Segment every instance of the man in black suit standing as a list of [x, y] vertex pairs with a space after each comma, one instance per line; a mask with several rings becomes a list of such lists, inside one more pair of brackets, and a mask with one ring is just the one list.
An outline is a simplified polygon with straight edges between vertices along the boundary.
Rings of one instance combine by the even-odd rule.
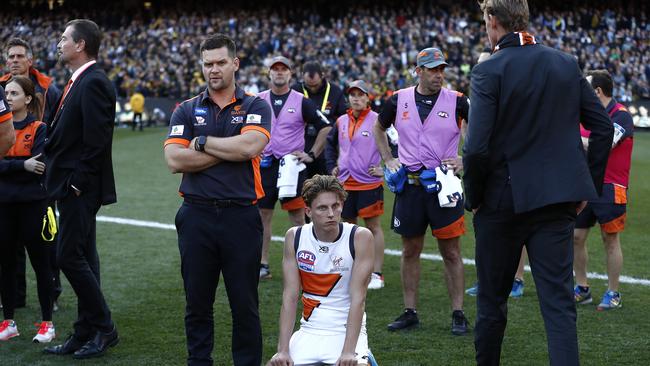
[[118, 343], [118, 335], [100, 286], [99, 262], [95, 238], [95, 218], [100, 206], [116, 202], [116, 197], [111, 155], [116, 96], [112, 85], [104, 72], [96, 63], [102, 35], [97, 25], [88, 19], [69, 21], [57, 47], [60, 59], [73, 73], [65, 88], [52, 123], [45, 149], [47, 165], [46, 186], [51, 198], [57, 200], [60, 214], [59, 223], [58, 264], [70, 283], [78, 298], [78, 317], [74, 325], [74, 332], [63, 344], [45, 349], [46, 353], [61, 355], [72, 354], [74, 358], [86, 358], [100, 356], [110, 347]]
[[[574, 57], [536, 43], [534, 36], [526, 32], [529, 15], [527, 0], [485, 0], [480, 3], [493, 53], [488, 59], [474, 67], [471, 78], [471, 102], [467, 137], [464, 148], [466, 207], [475, 213], [476, 257], [479, 286], [475, 335], [476, 359], [478, 365], [498, 365], [507, 318], [507, 301], [524, 242], [527, 249], [547, 334], [550, 365], [579, 365], [572, 271], [573, 249], [572, 235], [577, 212], [584, 208], [584, 201], [595, 198], [602, 188], [606, 164], [613, 137], [612, 124], [589, 84], [583, 77]], [[579, 122], [592, 132], [586, 159], [581, 145]]]

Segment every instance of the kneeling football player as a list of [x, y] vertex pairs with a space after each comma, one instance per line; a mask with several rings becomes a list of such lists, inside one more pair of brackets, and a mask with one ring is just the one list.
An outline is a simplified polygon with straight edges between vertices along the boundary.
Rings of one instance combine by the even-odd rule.
[[[277, 351], [268, 364], [275, 366], [336, 364], [347, 365], [368, 364], [369, 353], [365, 321], [365, 302], [367, 287], [373, 268], [374, 249], [372, 233], [368, 229], [341, 222], [341, 214], [346, 193], [336, 177], [317, 175], [303, 183], [302, 196], [306, 205], [306, 213], [311, 219], [311, 223], [289, 229], [285, 237], [283, 260], [284, 286], [280, 322], [280, 331]], [[292, 335], [300, 289], [302, 293], [303, 310], [300, 329]]]

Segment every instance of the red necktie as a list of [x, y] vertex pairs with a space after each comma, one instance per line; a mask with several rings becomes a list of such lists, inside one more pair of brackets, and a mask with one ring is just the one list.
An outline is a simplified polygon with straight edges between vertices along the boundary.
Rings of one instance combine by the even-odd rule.
[[60, 110], [64, 100], [66, 97], [71, 85], [72, 85], [73, 82], [71, 78], [67, 83], [65, 87], [59, 104], [57, 108], [57, 110], [55, 114], [56, 115], [59, 111]]

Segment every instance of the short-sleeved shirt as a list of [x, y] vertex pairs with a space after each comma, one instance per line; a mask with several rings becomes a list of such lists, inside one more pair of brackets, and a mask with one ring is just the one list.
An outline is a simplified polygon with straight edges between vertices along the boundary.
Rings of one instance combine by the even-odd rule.
[[[398, 101], [398, 95], [396, 92], [383, 107], [378, 118], [379, 123], [386, 129], [390, 127], [394, 123], [397, 111]], [[424, 122], [427, 118], [435, 105], [439, 95], [439, 93], [432, 95], [423, 95], [417, 92], [417, 87], [415, 93], [415, 98], [419, 116], [421, 121]], [[456, 121], [460, 124], [462, 120], [467, 121], [469, 106], [468, 98], [461, 93], [458, 93], [456, 108]]]
[[0, 123], [6, 122], [11, 120], [12, 118], [12, 113], [10, 108], [6, 100], [4, 89], [0, 86]]
[[[174, 112], [171, 119], [169, 133], [164, 145], [173, 144], [179, 144], [187, 147], [193, 138], [199, 136], [211, 136], [223, 138], [235, 136], [251, 131], [258, 131], [270, 139], [271, 119], [271, 109], [265, 101], [253, 95], [247, 94], [240, 87], [236, 87], [235, 93], [231, 102], [222, 109], [210, 99], [207, 89], [202, 93], [191, 99], [184, 101]], [[182, 196], [201, 199], [234, 200], [244, 202], [255, 202], [264, 195], [261, 183], [259, 168], [260, 157], [247, 161], [223, 161], [202, 171], [193, 173], [184, 173], [179, 190]]]

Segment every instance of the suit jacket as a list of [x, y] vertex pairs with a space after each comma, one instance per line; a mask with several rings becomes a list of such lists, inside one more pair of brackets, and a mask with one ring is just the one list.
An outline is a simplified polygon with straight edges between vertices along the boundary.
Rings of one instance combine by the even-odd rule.
[[[466, 208], [473, 209], [482, 205], [497, 208], [504, 192], [511, 188], [514, 212], [519, 213], [556, 203], [595, 199], [601, 192], [607, 160], [613, 137], [613, 128], [608, 115], [589, 84], [583, 76], [574, 57], [546, 46], [534, 45], [507, 47], [496, 52], [485, 61], [475, 66], [471, 75], [471, 100], [467, 136], [463, 149]], [[586, 160], [580, 137], [579, 122], [592, 132]]]
[[54, 116], [45, 147], [46, 165], [46, 187], [52, 199], [60, 199], [67, 195], [72, 184], [84, 194], [92, 194], [99, 197], [102, 205], [116, 202], [116, 196], [111, 154], [116, 100], [114, 88], [104, 72], [97, 64], [93, 64], [81, 73], [73, 84], [61, 107]]

